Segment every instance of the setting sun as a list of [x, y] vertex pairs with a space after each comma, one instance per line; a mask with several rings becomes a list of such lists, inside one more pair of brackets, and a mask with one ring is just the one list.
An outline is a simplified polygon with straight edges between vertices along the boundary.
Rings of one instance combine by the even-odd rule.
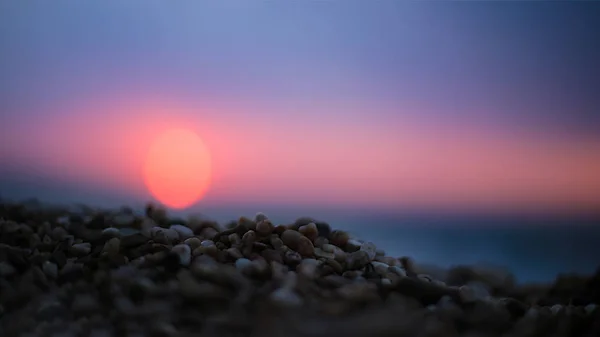
[[193, 132], [185, 129], [173, 129], [165, 132], [156, 138], [149, 148], [143, 168], [143, 173], [145, 184], [152, 195], [166, 206], [179, 209], [188, 207], [203, 197], [207, 190], [210, 182], [211, 169], [210, 155], [208, 149], [200, 137]]

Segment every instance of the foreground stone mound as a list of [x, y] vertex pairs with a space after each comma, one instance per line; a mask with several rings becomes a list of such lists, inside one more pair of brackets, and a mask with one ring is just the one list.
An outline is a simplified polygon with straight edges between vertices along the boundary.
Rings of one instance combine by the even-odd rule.
[[545, 336], [600, 336], [600, 313], [597, 308], [599, 272], [594, 277], [562, 276], [553, 285], [520, 287], [504, 274], [479, 268], [457, 267], [437, 276], [427, 275], [407, 257], [389, 257], [373, 243], [352, 238], [344, 231], [332, 229], [327, 223], [304, 217], [291, 224], [274, 224], [262, 212], [251, 218], [242, 217], [224, 227], [215, 222], [201, 218], [169, 219], [165, 211], [149, 204], [143, 217], [126, 208], [116, 211], [102, 211], [80, 206], [77, 210], [4, 202], [0, 205], [0, 336], [324, 336]]

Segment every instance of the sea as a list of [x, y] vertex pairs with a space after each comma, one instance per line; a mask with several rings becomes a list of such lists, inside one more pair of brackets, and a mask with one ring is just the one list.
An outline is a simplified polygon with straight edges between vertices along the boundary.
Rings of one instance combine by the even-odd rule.
[[[389, 256], [399, 257], [406, 256], [410, 257], [418, 264], [447, 268], [458, 265], [484, 265], [506, 268], [512, 272], [519, 283], [548, 282], [565, 273], [592, 274], [600, 267], [600, 217], [584, 216], [527, 216], [523, 215], [503, 216], [499, 215], [397, 214], [391, 215], [374, 212], [316, 211], [300, 215], [309, 215], [329, 223], [332, 228], [346, 230], [355, 237], [373, 242]], [[275, 223], [292, 223], [294, 218], [289, 211], [272, 214], [265, 212]], [[216, 219], [223, 221], [228, 217], [223, 213], [215, 212]], [[322, 216], [312, 215], [322, 213]]]

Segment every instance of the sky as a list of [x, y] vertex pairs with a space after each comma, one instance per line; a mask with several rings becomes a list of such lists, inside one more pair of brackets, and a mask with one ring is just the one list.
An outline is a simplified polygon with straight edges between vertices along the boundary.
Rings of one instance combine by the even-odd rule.
[[0, 196], [36, 196], [54, 200], [94, 201], [99, 196], [118, 203], [152, 199], [141, 175], [145, 155], [153, 139], [168, 128], [183, 127], [198, 133], [211, 153], [212, 177], [208, 191], [198, 205], [303, 205], [307, 207], [488, 211], [589, 212], [600, 208], [600, 148], [600, 4], [587, 2], [460, 2], [350, 1], [256, 2], [230, 1], [94, 1], [0, 1]]

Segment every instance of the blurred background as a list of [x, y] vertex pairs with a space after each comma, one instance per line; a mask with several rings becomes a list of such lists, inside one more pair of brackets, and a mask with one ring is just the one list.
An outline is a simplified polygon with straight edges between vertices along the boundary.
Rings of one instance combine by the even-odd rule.
[[152, 141], [167, 129], [184, 128], [198, 134], [210, 153], [210, 182], [201, 198], [187, 208], [171, 210], [178, 215], [201, 212], [222, 222], [263, 211], [276, 222], [286, 223], [306, 214], [373, 241], [390, 255], [414, 257], [417, 262], [442, 265], [485, 262], [509, 267], [521, 281], [547, 280], [560, 272], [592, 272], [600, 263], [600, 84], [600, 7], [578, 2], [463, 2], [345, 1], [267, 2], [55, 1], [1, 1], [0, 10], [0, 197], [17, 200], [33, 197], [52, 203], [82, 203], [104, 207], [131, 205], [140, 211], [146, 201], [156, 200], [144, 181], [143, 168]]

